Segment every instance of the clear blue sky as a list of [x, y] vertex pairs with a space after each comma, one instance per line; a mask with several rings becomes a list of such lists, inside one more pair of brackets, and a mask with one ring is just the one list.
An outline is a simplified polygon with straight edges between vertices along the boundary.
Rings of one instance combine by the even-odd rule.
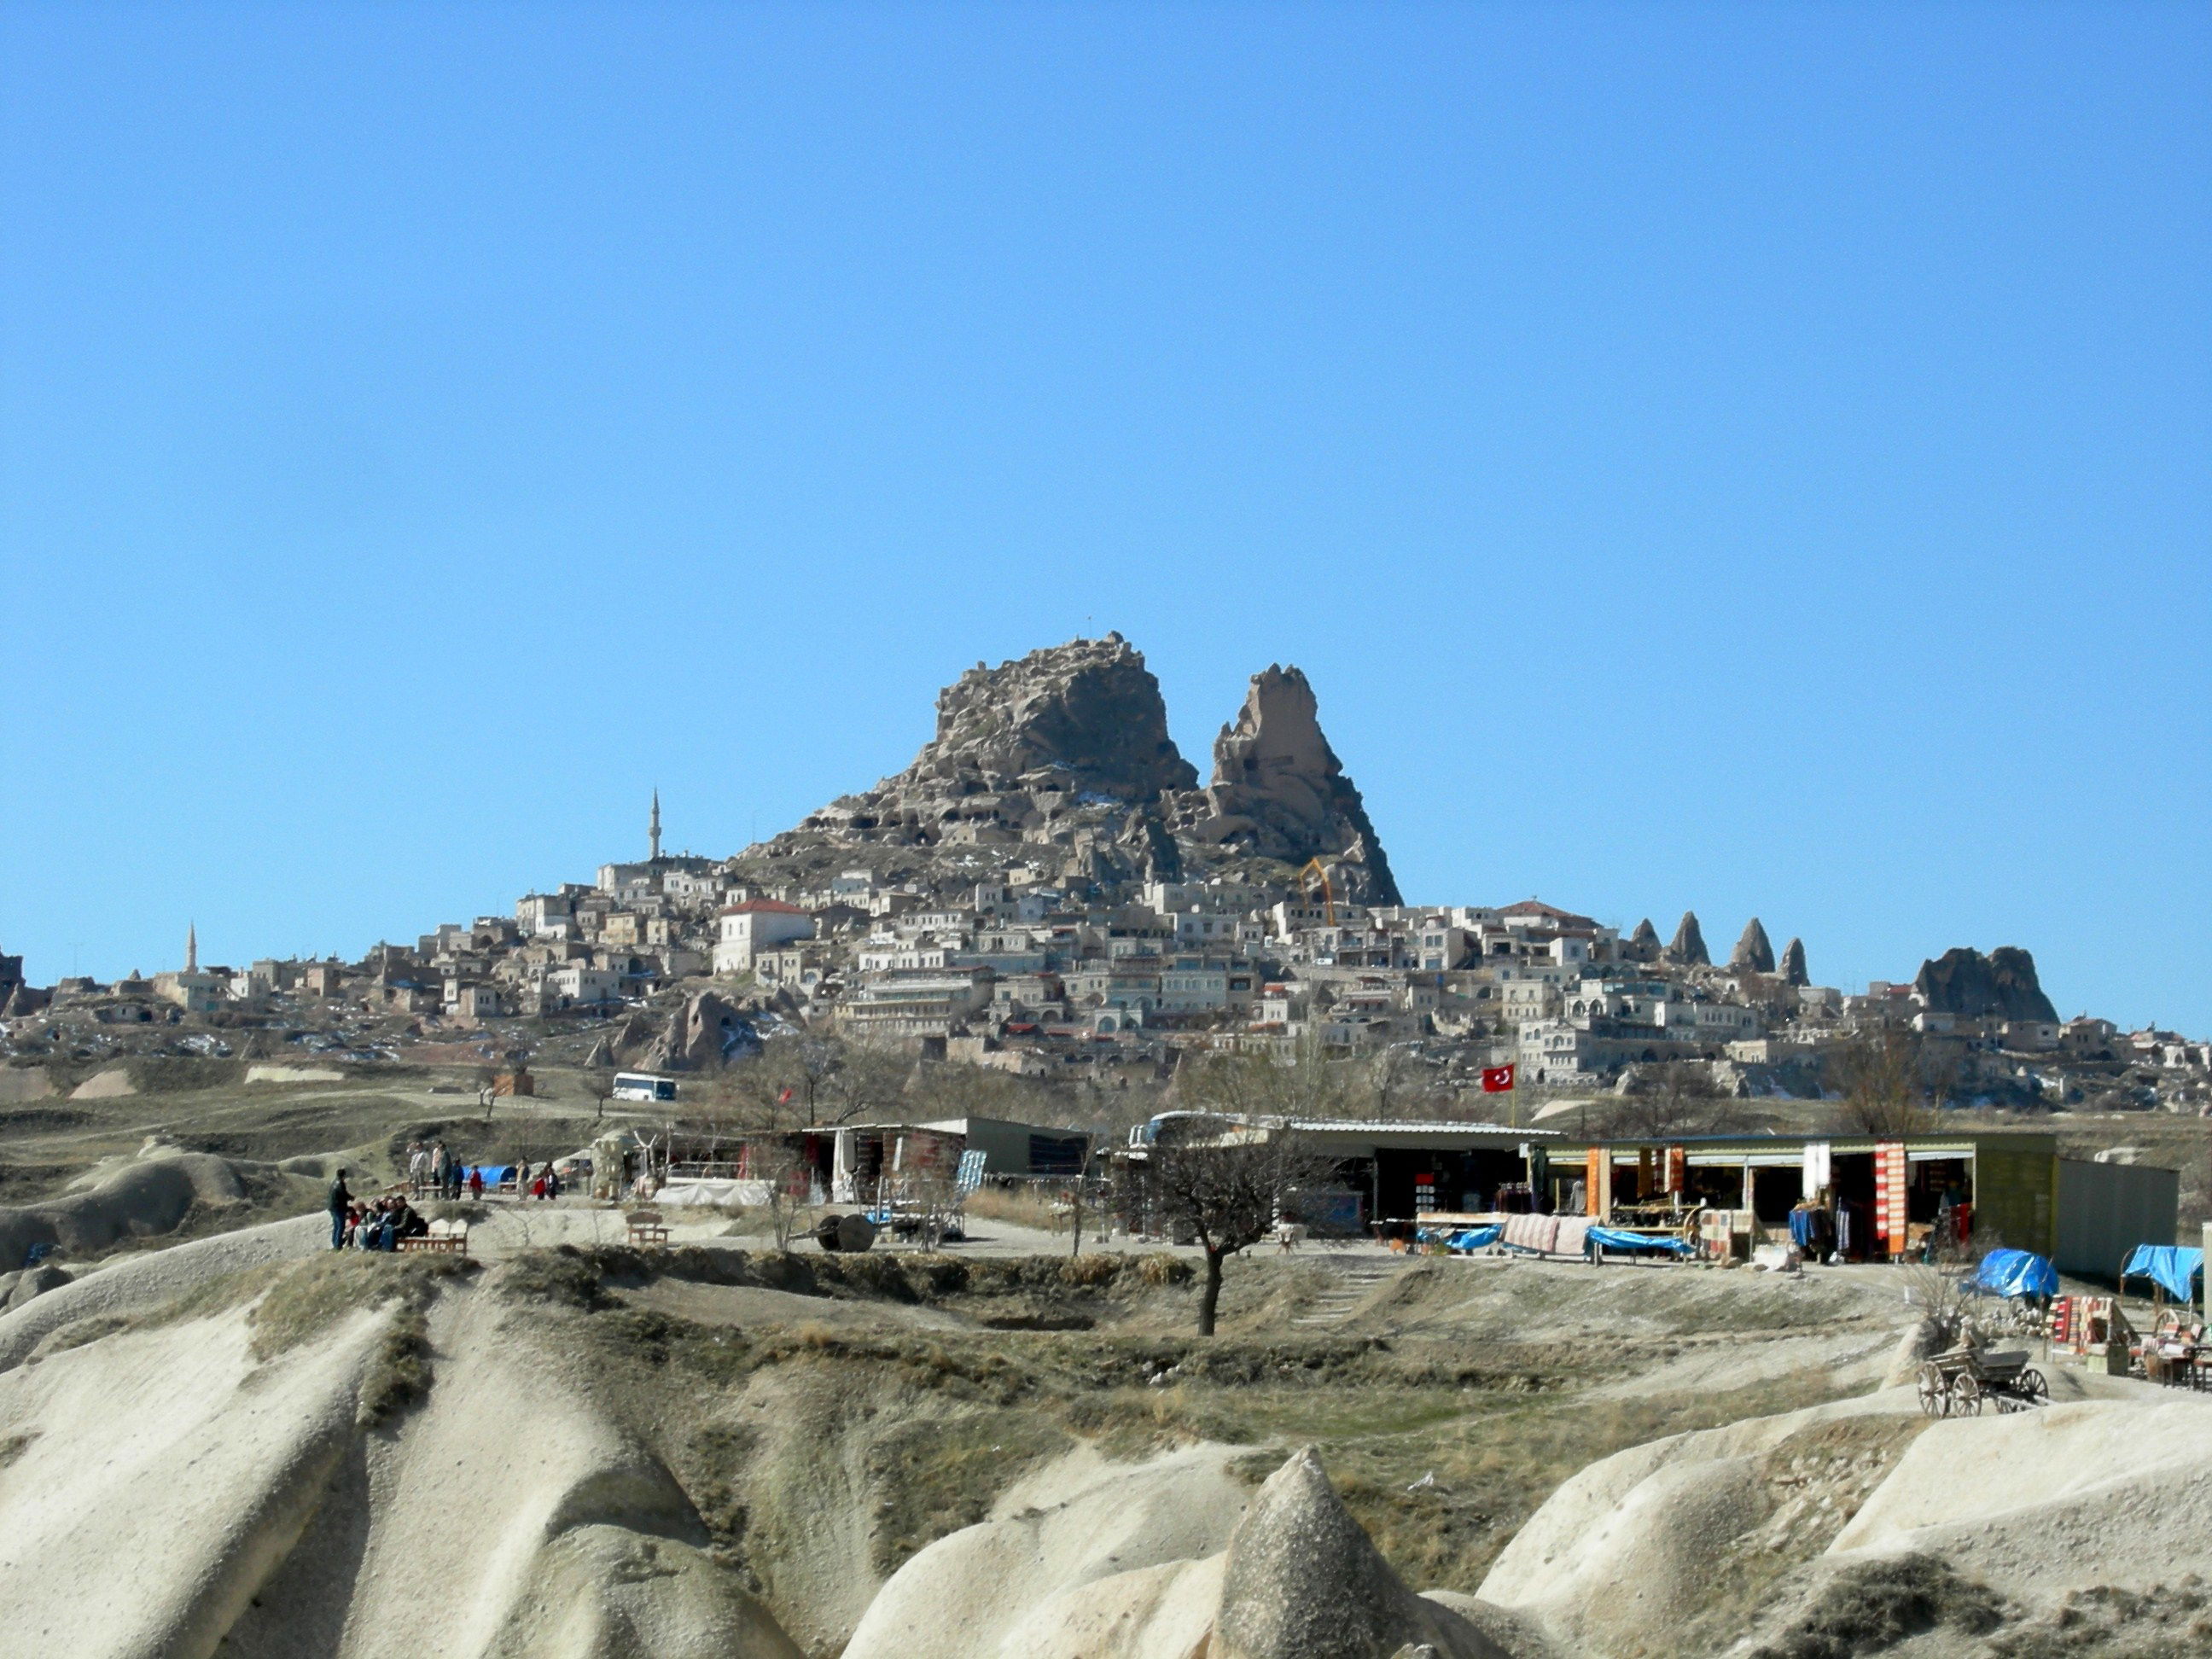
[[2059, 1006], [2211, 1032], [2212, 12], [2201, 6], [130, 6], [9, 4], [0, 23], [0, 933], [36, 979], [174, 965], [193, 918], [208, 960], [367, 947], [641, 852], [647, 793], [661, 787], [672, 843], [721, 854], [903, 764], [930, 732], [934, 690], [974, 662], [1117, 627], [1148, 653], [1194, 761], [1267, 662], [1302, 664], [1411, 898], [1495, 903], [1535, 894], [1626, 926], [1695, 907], [1718, 951], [1754, 912], [1831, 984], [1900, 976], [1951, 945], [2029, 946]]

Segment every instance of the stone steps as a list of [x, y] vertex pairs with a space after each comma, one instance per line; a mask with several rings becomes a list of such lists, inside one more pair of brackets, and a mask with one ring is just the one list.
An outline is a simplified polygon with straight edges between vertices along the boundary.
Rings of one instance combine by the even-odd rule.
[[1382, 1287], [1403, 1272], [1406, 1264], [1401, 1261], [1382, 1261], [1366, 1260], [1331, 1265], [1339, 1280], [1319, 1295], [1311, 1310], [1293, 1319], [1295, 1327], [1322, 1327], [1340, 1325]]

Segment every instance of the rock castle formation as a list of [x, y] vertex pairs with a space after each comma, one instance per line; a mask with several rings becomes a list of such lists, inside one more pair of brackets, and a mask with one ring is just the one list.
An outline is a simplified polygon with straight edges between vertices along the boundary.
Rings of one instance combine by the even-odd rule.
[[1339, 860], [1364, 872], [1366, 902], [1395, 905], [1401, 900], [1363, 801], [1320, 728], [1316, 696], [1302, 670], [1273, 665], [1253, 678], [1245, 703], [1233, 725], [1224, 725], [1214, 746], [1214, 772], [1206, 793], [1211, 815], [1191, 826], [1191, 833], [1215, 845], [1243, 845], [1262, 856], [1301, 865], [1312, 859]]
[[1252, 878], [1284, 881], [1295, 868], [1320, 859], [1339, 898], [1378, 904], [1401, 902], [1394, 878], [1358, 793], [1320, 729], [1313, 690], [1299, 669], [1274, 666], [1255, 677], [1243, 711], [1216, 743], [1212, 782], [1205, 789], [1170, 734], [1161, 689], [1137, 650], [1114, 633], [971, 670], [939, 695], [936, 734], [906, 770], [816, 811], [798, 827], [747, 854], [823, 867], [858, 846], [915, 849], [972, 883], [991, 868], [1027, 865], [1043, 880], [1087, 883]]
[[1938, 958], [1924, 962], [1914, 983], [1930, 1010], [1966, 1018], [1995, 1017], [2010, 1020], [2056, 1022], [2057, 1012], [2040, 987], [2031, 952], [2015, 946], [2000, 946], [1985, 957], [1971, 948], [1952, 949]]

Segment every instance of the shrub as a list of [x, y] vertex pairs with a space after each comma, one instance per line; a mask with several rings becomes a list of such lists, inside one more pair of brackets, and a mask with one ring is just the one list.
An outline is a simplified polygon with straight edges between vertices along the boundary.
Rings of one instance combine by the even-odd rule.
[[1139, 1276], [1146, 1285], [1156, 1287], [1178, 1286], [1188, 1284], [1195, 1276], [1194, 1267], [1188, 1260], [1162, 1253], [1151, 1253], [1139, 1258]]
[[1793, 1625], [1777, 1639], [1756, 1650], [1752, 1659], [1846, 1659], [1884, 1650], [1908, 1638], [1942, 1627], [1967, 1635], [1985, 1635], [2003, 1621], [2003, 1602], [1988, 1586], [1961, 1577], [1948, 1563], [1928, 1554], [1911, 1553], [1854, 1564], [1831, 1578]]

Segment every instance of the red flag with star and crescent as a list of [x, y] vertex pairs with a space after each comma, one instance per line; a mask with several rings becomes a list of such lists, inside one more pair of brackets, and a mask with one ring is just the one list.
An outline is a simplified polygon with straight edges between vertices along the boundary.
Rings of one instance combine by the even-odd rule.
[[1512, 1063], [1503, 1066], [1484, 1068], [1481, 1073], [1481, 1085], [1484, 1092], [1508, 1092], [1513, 1091], [1516, 1068]]

